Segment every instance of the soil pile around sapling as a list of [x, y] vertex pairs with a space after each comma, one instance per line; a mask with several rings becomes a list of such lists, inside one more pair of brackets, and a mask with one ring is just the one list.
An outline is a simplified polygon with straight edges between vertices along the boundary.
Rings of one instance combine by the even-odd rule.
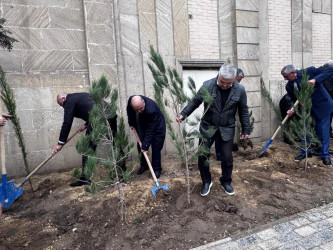
[[176, 156], [165, 156], [162, 161], [163, 171], [159, 180], [161, 185], [168, 184], [170, 191], [159, 190], [154, 198], [150, 189], [155, 186], [148, 171], [140, 176], [134, 174], [132, 179], [124, 184], [126, 220], [121, 222], [119, 212], [119, 201], [116, 186], [92, 195], [85, 192], [83, 187], [68, 187], [72, 181], [71, 172], [55, 173], [33, 177], [35, 193], [31, 191], [29, 185], [24, 185], [24, 192], [3, 215], [0, 219], [0, 249], [70, 249], [162, 249], [187, 249], [224, 238], [290, 215], [322, 205], [333, 201], [332, 183], [333, 179], [332, 166], [324, 166], [318, 157], [309, 158], [309, 167], [304, 169], [304, 161], [297, 163], [293, 161], [294, 153], [287, 145], [281, 142], [274, 142], [261, 159], [257, 157], [264, 143], [254, 143], [254, 148], [245, 150], [241, 148], [234, 155], [233, 186], [235, 190], [235, 196], [228, 196], [222, 189], [219, 183], [219, 178], [221, 174], [220, 163], [212, 159], [211, 166], [213, 184], [210, 194], [204, 198], [200, 196], [201, 181], [196, 164], [190, 171], [191, 181], [191, 204], [187, 203], [187, 193], [185, 169], [180, 166]]

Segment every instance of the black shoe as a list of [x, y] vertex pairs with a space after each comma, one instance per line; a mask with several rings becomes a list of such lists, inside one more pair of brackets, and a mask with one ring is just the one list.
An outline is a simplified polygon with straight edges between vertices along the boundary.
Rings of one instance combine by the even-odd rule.
[[322, 158], [322, 161], [324, 165], [331, 165], [331, 159], [327, 157], [328, 158]]
[[210, 191], [210, 187], [211, 189], [213, 183], [211, 182], [209, 183], [203, 183], [200, 194], [201, 196], [205, 196], [209, 194]]
[[[295, 160], [293, 161], [297, 162], [306, 158], [305, 154], [303, 154], [305, 155], [301, 154], [293, 159]], [[306, 156], [309, 158], [313, 157], [312, 156], [312, 154], [310, 153]]]
[[80, 177], [80, 178], [79, 180], [75, 182], [70, 184], [71, 187], [74, 187], [86, 185], [90, 185], [91, 181], [88, 179], [85, 178], [87, 177]]
[[223, 183], [222, 185], [221, 183], [221, 186], [228, 195], [234, 195], [235, 191], [234, 193], [234, 190], [231, 185], [227, 183]]
[[142, 174], [147, 170], [149, 169], [146, 167], [142, 167], [142, 165], [138, 171], [137, 170], [137, 175], [141, 175]]
[[154, 170], [155, 175], [157, 179], [159, 178], [161, 174], [161, 170]]

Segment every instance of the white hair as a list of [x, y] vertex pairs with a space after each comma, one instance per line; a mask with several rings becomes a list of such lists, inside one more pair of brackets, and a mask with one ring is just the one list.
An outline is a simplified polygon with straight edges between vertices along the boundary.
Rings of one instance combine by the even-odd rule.
[[234, 65], [230, 64], [224, 64], [224, 66], [223, 64], [219, 70], [219, 76], [222, 76], [223, 78], [230, 79], [234, 79], [236, 77], [237, 73], [237, 69]]

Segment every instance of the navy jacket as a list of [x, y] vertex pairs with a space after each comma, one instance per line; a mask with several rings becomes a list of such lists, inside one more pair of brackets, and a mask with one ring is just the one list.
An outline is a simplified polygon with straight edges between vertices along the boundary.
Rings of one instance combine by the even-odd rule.
[[[306, 72], [309, 77], [309, 80], [314, 79], [316, 80], [316, 84], [314, 89], [314, 93], [312, 95], [312, 110], [316, 117], [320, 119], [332, 113], [333, 111], [333, 101], [332, 99], [322, 84], [322, 82], [328, 78], [333, 75], [333, 68], [315, 68], [314, 66], [306, 68]], [[297, 99], [294, 91], [294, 82], [296, 82], [299, 89], [301, 84], [303, 75], [302, 71], [298, 69], [296, 79], [293, 81], [288, 81], [286, 86], [286, 90], [288, 94], [291, 98], [294, 103]]]
[[155, 136], [162, 136], [164, 142], [165, 133], [166, 129], [165, 120], [163, 115], [159, 107], [154, 101], [147, 97], [139, 95], [144, 99], [145, 103], [145, 108], [143, 112], [139, 114], [139, 119], [140, 124], [137, 123], [136, 114], [135, 110], [131, 107], [131, 100], [133, 96], [129, 97], [128, 102], [127, 108], [128, 122], [129, 126], [135, 127], [138, 132], [138, 125], [139, 125], [141, 130], [144, 132], [144, 136], [142, 140], [142, 149], [147, 151], [152, 141]]

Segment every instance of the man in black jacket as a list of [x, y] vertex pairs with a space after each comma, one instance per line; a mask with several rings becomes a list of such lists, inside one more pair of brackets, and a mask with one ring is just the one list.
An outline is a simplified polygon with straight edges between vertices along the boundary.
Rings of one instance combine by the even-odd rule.
[[[128, 101], [127, 110], [128, 120], [129, 126], [135, 128], [138, 133], [141, 142], [140, 146], [138, 142], [138, 152], [147, 152], [150, 146], [152, 146], [152, 166], [154, 171], [157, 178], [159, 178], [162, 170], [161, 163], [161, 152], [165, 138], [166, 128], [164, 116], [158, 106], [154, 101], [147, 97], [139, 95], [129, 97]], [[141, 166], [137, 173], [139, 176], [149, 168], [146, 161], [144, 155], [141, 155], [140, 164]]]
[[[199, 143], [203, 142], [204, 146], [210, 150], [211, 147], [215, 140], [219, 141], [221, 156], [221, 163], [222, 175], [220, 181], [222, 187], [228, 195], [234, 195], [234, 190], [231, 185], [232, 178], [233, 160], [232, 151], [233, 141], [235, 130], [235, 121], [236, 111], [238, 110], [242, 131], [241, 139], [247, 139], [250, 133], [250, 125], [247, 101], [247, 96], [244, 87], [235, 80], [237, 69], [234, 65], [222, 65], [220, 69], [217, 77], [206, 81], [189, 104], [183, 109], [176, 119], [179, 123], [191, 114], [204, 100], [201, 89], [206, 88], [215, 101], [209, 106], [205, 102], [205, 110], [207, 110], [201, 120], [200, 128], [200, 132], [205, 140], [200, 140]], [[201, 190], [201, 196], [205, 196], [209, 194], [212, 184], [211, 175], [209, 169], [209, 154], [205, 155], [200, 155], [198, 159], [198, 164], [203, 184]]]
[[[58, 153], [66, 142], [71, 129], [72, 124], [75, 117], [80, 118], [86, 122], [85, 124], [78, 127], [78, 130], [81, 132], [86, 129], [86, 135], [89, 135], [93, 129], [89, 123], [89, 111], [93, 108], [94, 102], [90, 97], [89, 93], [75, 93], [69, 94], [65, 93], [57, 94], [57, 103], [64, 108], [64, 118], [59, 138], [58, 144], [53, 148], [53, 153]], [[82, 171], [80, 179], [76, 182], [69, 185], [72, 186], [80, 186], [84, 185], [89, 184], [89, 180], [86, 177], [84, 173], [84, 168], [86, 164], [87, 160], [87, 156], [82, 155]], [[108, 120], [114, 135], [117, 130], [117, 122], [116, 117]], [[91, 140], [89, 143], [90, 148], [95, 151], [97, 147]]]

